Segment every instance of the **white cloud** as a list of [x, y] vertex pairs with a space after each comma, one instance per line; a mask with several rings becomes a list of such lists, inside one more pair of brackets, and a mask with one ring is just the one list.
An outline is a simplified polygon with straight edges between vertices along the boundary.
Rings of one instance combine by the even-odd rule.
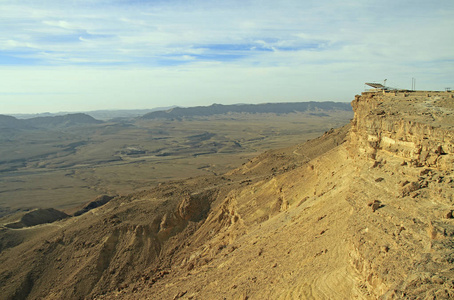
[[[0, 80], [7, 80], [8, 84], [0, 92], [0, 112], [14, 109], [10, 104], [25, 98], [23, 91], [42, 101], [68, 92], [66, 104], [77, 106], [85, 101], [76, 97], [84, 95], [87, 105], [111, 105], [119, 108], [126, 99], [137, 106], [145, 107], [160, 106], [155, 101], [180, 104], [186, 101], [229, 101], [236, 102], [311, 99], [349, 100], [354, 92], [359, 92], [364, 81], [393, 77], [398, 84], [408, 88], [407, 79], [416, 77], [430, 89], [441, 89], [454, 78], [453, 58], [454, 41], [452, 37], [454, 4], [451, 0], [425, 1], [295, 1], [228, 1], [219, 3], [211, 1], [79, 1], [70, 3], [53, 0], [31, 1], [5, 1], [0, 12]], [[21, 78], [33, 78], [41, 84], [30, 83]], [[346, 92], [338, 97], [340, 91]]]
[[66, 21], [58, 20], [60, 21], [43, 21], [43, 24], [55, 27], [59, 27], [60, 28], [72, 30], [75, 29], [81, 29], [76, 26], [72, 24], [71, 24]]

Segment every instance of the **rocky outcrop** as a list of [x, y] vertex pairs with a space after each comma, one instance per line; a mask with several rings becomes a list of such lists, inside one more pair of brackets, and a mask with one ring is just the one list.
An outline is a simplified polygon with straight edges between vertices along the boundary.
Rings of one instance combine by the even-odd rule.
[[101, 206], [107, 203], [112, 199], [114, 198], [114, 196], [104, 195], [100, 195], [102, 196], [98, 196], [97, 198], [85, 205], [79, 210], [74, 213], [73, 216], [79, 216], [93, 209]]
[[383, 93], [377, 92], [371, 93], [365, 92], [361, 96], [357, 95], [352, 103], [355, 114], [352, 124], [350, 143], [350, 150], [352, 154], [370, 159], [376, 159], [378, 151], [384, 151], [402, 159], [402, 163], [408, 163], [415, 166], [423, 166], [445, 170], [453, 170], [454, 164], [454, 110], [445, 104], [452, 101], [450, 92], [427, 92]]
[[59, 220], [64, 219], [70, 217], [65, 213], [60, 211], [52, 208], [48, 208], [46, 209], [37, 209], [27, 213], [23, 215], [19, 221], [5, 225], [6, 227], [11, 228], [17, 229], [18, 228], [29, 227], [47, 223], [52, 223]]
[[[352, 181], [350, 201], [357, 211], [356, 218], [351, 223], [353, 248], [350, 252], [351, 262], [359, 275], [362, 294], [381, 299], [451, 299], [454, 295], [454, 273], [450, 267], [454, 253], [452, 249], [452, 235], [454, 228], [452, 220], [454, 181], [453, 175], [454, 161], [454, 125], [452, 95], [447, 92], [367, 92], [355, 97], [352, 103], [355, 114], [352, 124], [347, 149], [357, 169], [357, 180]], [[372, 210], [364, 208], [367, 200]]]

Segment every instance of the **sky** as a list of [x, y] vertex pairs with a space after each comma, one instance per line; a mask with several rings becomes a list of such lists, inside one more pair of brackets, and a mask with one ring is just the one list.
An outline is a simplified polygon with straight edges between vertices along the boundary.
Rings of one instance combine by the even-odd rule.
[[411, 89], [412, 77], [416, 79], [416, 88], [422, 90], [443, 90], [454, 85], [454, 1], [450, 0], [391, 0], [346, 0], [342, 1], [314, 0], [249, 1], [165, 0], [0, 0], [0, 114], [85, 111], [103, 109], [141, 109], [175, 105], [188, 106], [219, 104], [310, 101], [350, 101], [365, 89], [364, 82], [382, 82], [386, 78], [388, 86]]

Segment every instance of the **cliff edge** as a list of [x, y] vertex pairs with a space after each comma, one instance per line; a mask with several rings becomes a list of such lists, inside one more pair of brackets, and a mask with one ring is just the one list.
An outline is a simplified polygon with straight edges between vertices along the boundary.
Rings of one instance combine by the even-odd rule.
[[0, 254], [0, 285], [4, 299], [79, 299], [84, 298], [107, 299], [425, 299], [452, 299], [454, 295], [454, 206], [452, 94], [440, 92], [364, 93], [351, 102], [356, 115], [350, 125], [326, 132], [323, 136], [300, 145], [266, 152], [235, 170], [221, 176], [200, 177], [163, 184], [152, 190], [116, 198], [82, 215], [45, 225], [20, 229], [2, 228], [0, 241], [9, 241]]

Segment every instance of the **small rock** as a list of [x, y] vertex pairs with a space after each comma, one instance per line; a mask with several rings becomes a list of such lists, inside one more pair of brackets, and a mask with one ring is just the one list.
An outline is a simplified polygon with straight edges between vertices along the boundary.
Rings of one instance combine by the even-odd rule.
[[174, 300], [182, 297], [186, 294], [187, 294], [187, 291], [184, 291], [180, 292], [174, 296], [173, 300], [174, 298]]
[[429, 184], [427, 180], [422, 180], [418, 182], [418, 183], [420, 187], [420, 188], [424, 188], [428, 187], [428, 183]]
[[377, 200], [373, 200], [375, 201], [369, 203], [369, 204], [367, 205], [371, 207], [373, 212], [374, 212], [378, 209], [382, 207], [381, 201]]
[[403, 181], [400, 183], [401, 188], [402, 187], [408, 184], [410, 182], [407, 180]]
[[322, 215], [324, 216], [321, 216], [316, 220], [319, 221], [325, 218], [327, 215]]
[[421, 194], [418, 192], [414, 192], [410, 194], [411, 199], [412, 198], [415, 198], [419, 196]]
[[192, 271], [190, 270], [194, 269], [194, 263], [192, 262], [190, 263], [189, 263], [187, 267], [187, 271]]
[[401, 195], [404, 197], [410, 195], [410, 193], [411, 193], [420, 189], [421, 187], [420, 183], [416, 182], [411, 182], [410, 184], [406, 184], [402, 189], [401, 191]]
[[428, 174], [430, 171], [430, 169], [424, 169], [420, 172], [420, 176], [422, 176]]
[[433, 283], [437, 284], [441, 284], [440, 285], [444, 283], [444, 280], [438, 276], [435, 276], [431, 278]]

